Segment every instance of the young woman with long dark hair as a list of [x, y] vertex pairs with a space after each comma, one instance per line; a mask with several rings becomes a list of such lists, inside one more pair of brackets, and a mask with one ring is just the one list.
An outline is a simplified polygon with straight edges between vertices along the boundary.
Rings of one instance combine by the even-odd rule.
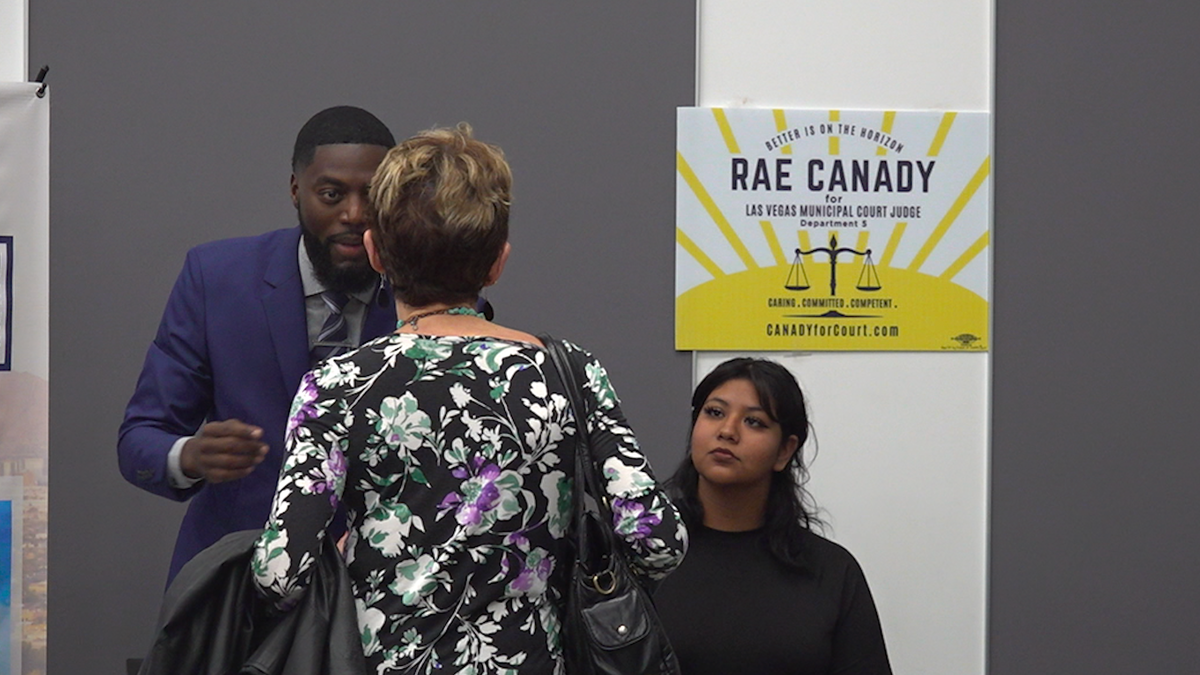
[[804, 486], [808, 475], [802, 452], [810, 432], [806, 400], [793, 375], [779, 364], [765, 359], [738, 358], [724, 362], [704, 378], [693, 394], [688, 454], [667, 484], [690, 532], [690, 549], [681, 567], [659, 587], [655, 601], [686, 675], [778, 674], [890, 675], [891, 671], [876, 609], [861, 568], [848, 551], [813, 531], [820, 525], [814, 502]]

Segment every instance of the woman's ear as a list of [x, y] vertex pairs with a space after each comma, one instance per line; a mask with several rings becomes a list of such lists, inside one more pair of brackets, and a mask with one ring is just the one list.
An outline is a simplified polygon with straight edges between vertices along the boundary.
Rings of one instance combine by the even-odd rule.
[[289, 194], [294, 207], [298, 209], [299, 208], [298, 201], [298, 194], [299, 186], [298, 179], [294, 171], [291, 175], [289, 183]]
[[511, 244], [506, 241], [500, 253], [490, 269], [485, 286], [490, 286], [495, 284], [502, 274], [511, 251]]
[[786, 468], [799, 447], [799, 438], [795, 435], [791, 435], [781, 444], [773, 470], [777, 472], [782, 471]]
[[377, 272], [383, 275], [385, 271], [380, 261], [379, 254], [373, 238], [373, 230], [367, 229], [363, 235], [363, 242], [371, 267]]

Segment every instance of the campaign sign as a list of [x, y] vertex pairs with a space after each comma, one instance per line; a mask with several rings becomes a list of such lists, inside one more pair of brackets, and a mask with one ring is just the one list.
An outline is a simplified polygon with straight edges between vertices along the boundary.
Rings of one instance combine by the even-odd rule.
[[989, 342], [990, 145], [989, 114], [973, 112], [679, 108], [677, 135], [676, 299], [676, 348], [681, 350], [860, 351], [987, 351]]

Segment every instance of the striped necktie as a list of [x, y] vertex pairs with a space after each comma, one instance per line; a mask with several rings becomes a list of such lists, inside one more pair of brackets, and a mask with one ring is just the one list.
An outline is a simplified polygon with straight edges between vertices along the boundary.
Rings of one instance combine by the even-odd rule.
[[320, 295], [330, 313], [321, 329], [310, 355], [310, 364], [315, 367], [318, 363], [328, 358], [342, 353], [347, 350], [346, 342], [349, 335], [349, 327], [342, 311], [350, 298], [346, 294], [335, 291], [325, 291]]

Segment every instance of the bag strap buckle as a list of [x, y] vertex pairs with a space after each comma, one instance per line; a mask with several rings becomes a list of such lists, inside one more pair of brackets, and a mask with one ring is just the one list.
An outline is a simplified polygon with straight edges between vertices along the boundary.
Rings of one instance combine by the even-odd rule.
[[617, 586], [617, 580], [615, 575], [612, 570], [606, 570], [591, 577], [592, 584], [596, 591], [604, 595], [608, 595], [614, 592]]

